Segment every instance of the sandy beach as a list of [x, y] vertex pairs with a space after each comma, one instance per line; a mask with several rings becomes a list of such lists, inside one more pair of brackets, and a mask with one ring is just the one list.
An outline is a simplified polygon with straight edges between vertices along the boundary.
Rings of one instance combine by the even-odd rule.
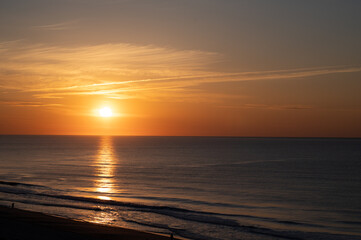
[[115, 239], [120, 240], [124, 239], [135, 240], [169, 240], [169, 237], [128, 229], [84, 222], [58, 217], [51, 216], [41, 213], [22, 210], [14, 208], [14, 209], [8, 207], [0, 206], [0, 240], [31, 239], [35, 239], [39, 240], [46, 239], [60, 240], [67, 239], [75, 239], [79, 240], [86, 239], [94, 239], [110, 240]]

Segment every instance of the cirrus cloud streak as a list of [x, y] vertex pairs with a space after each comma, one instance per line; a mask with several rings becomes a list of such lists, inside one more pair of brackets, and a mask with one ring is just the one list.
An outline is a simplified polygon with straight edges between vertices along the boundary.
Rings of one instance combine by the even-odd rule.
[[[0, 60], [2, 64], [0, 68], [0, 92], [11, 92], [15, 94], [27, 93], [34, 98], [62, 98], [73, 95], [101, 95], [107, 98], [119, 99], [136, 98], [145, 98], [149, 99], [166, 98], [174, 100], [193, 97], [198, 100], [202, 95], [206, 100], [212, 95], [195, 89], [191, 91], [192, 87], [207, 83], [265, 80], [292, 79], [332, 74], [360, 72], [361, 66], [338, 66], [311, 68], [290, 69], [273, 71], [240, 72], [232, 73], [210, 71], [210, 65], [222, 60], [222, 56], [216, 53], [200, 51], [180, 50], [151, 46], [141, 46], [121, 43], [74, 47], [47, 46], [39, 44], [27, 44], [21, 41], [0, 43]], [[224, 98], [232, 96], [212, 94], [216, 98]]]

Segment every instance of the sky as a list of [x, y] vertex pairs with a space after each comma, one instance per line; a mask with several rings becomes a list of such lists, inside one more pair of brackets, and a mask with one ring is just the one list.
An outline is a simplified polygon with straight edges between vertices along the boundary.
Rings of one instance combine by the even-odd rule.
[[[0, 134], [117, 135], [212, 136], [287, 137], [361, 137], [361, 1], [354, 0], [308, 0], [300, 1], [278, 0], [176, 0], [0, 0]], [[98, 110], [109, 107], [114, 114], [110, 117], [100, 117]]]

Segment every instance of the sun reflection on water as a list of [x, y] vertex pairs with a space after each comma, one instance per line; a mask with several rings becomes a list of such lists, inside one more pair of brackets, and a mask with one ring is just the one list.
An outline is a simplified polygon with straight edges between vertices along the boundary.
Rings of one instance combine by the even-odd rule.
[[96, 175], [97, 177], [95, 181], [95, 192], [98, 193], [98, 198], [104, 200], [111, 200], [110, 194], [114, 192], [114, 179], [113, 181], [114, 173], [114, 166], [116, 160], [114, 154], [112, 138], [109, 136], [103, 136], [100, 141], [100, 145], [97, 157], [95, 167], [96, 165]]
[[[95, 162], [95, 172], [96, 178], [94, 181], [94, 187], [93, 191], [96, 193], [96, 197], [101, 200], [113, 200], [112, 196], [115, 192], [114, 175], [114, 168], [117, 161], [114, 151], [113, 145], [113, 141], [112, 137], [108, 136], [103, 136], [100, 140], [98, 153]], [[103, 209], [99, 212], [93, 212], [89, 217], [90, 222], [105, 224], [113, 224], [116, 218], [117, 213], [113, 211], [108, 207], [107, 210]]]

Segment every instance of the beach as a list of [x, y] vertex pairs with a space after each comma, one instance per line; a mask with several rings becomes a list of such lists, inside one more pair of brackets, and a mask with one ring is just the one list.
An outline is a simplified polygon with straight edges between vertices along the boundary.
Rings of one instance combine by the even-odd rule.
[[94, 239], [110, 240], [114, 239], [143, 240], [163, 240], [170, 239], [170, 237], [153, 234], [124, 228], [107, 226], [99, 224], [84, 222], [58, 217], [50, 216], [42, 213], [22, 210], [8, 207], [0, 206], [0, 240], [25, 239], [38, 239], [36, 240], [47, 239], [59, 240], [62, 239], [75, 239], [79, 240], [86, 239]]

